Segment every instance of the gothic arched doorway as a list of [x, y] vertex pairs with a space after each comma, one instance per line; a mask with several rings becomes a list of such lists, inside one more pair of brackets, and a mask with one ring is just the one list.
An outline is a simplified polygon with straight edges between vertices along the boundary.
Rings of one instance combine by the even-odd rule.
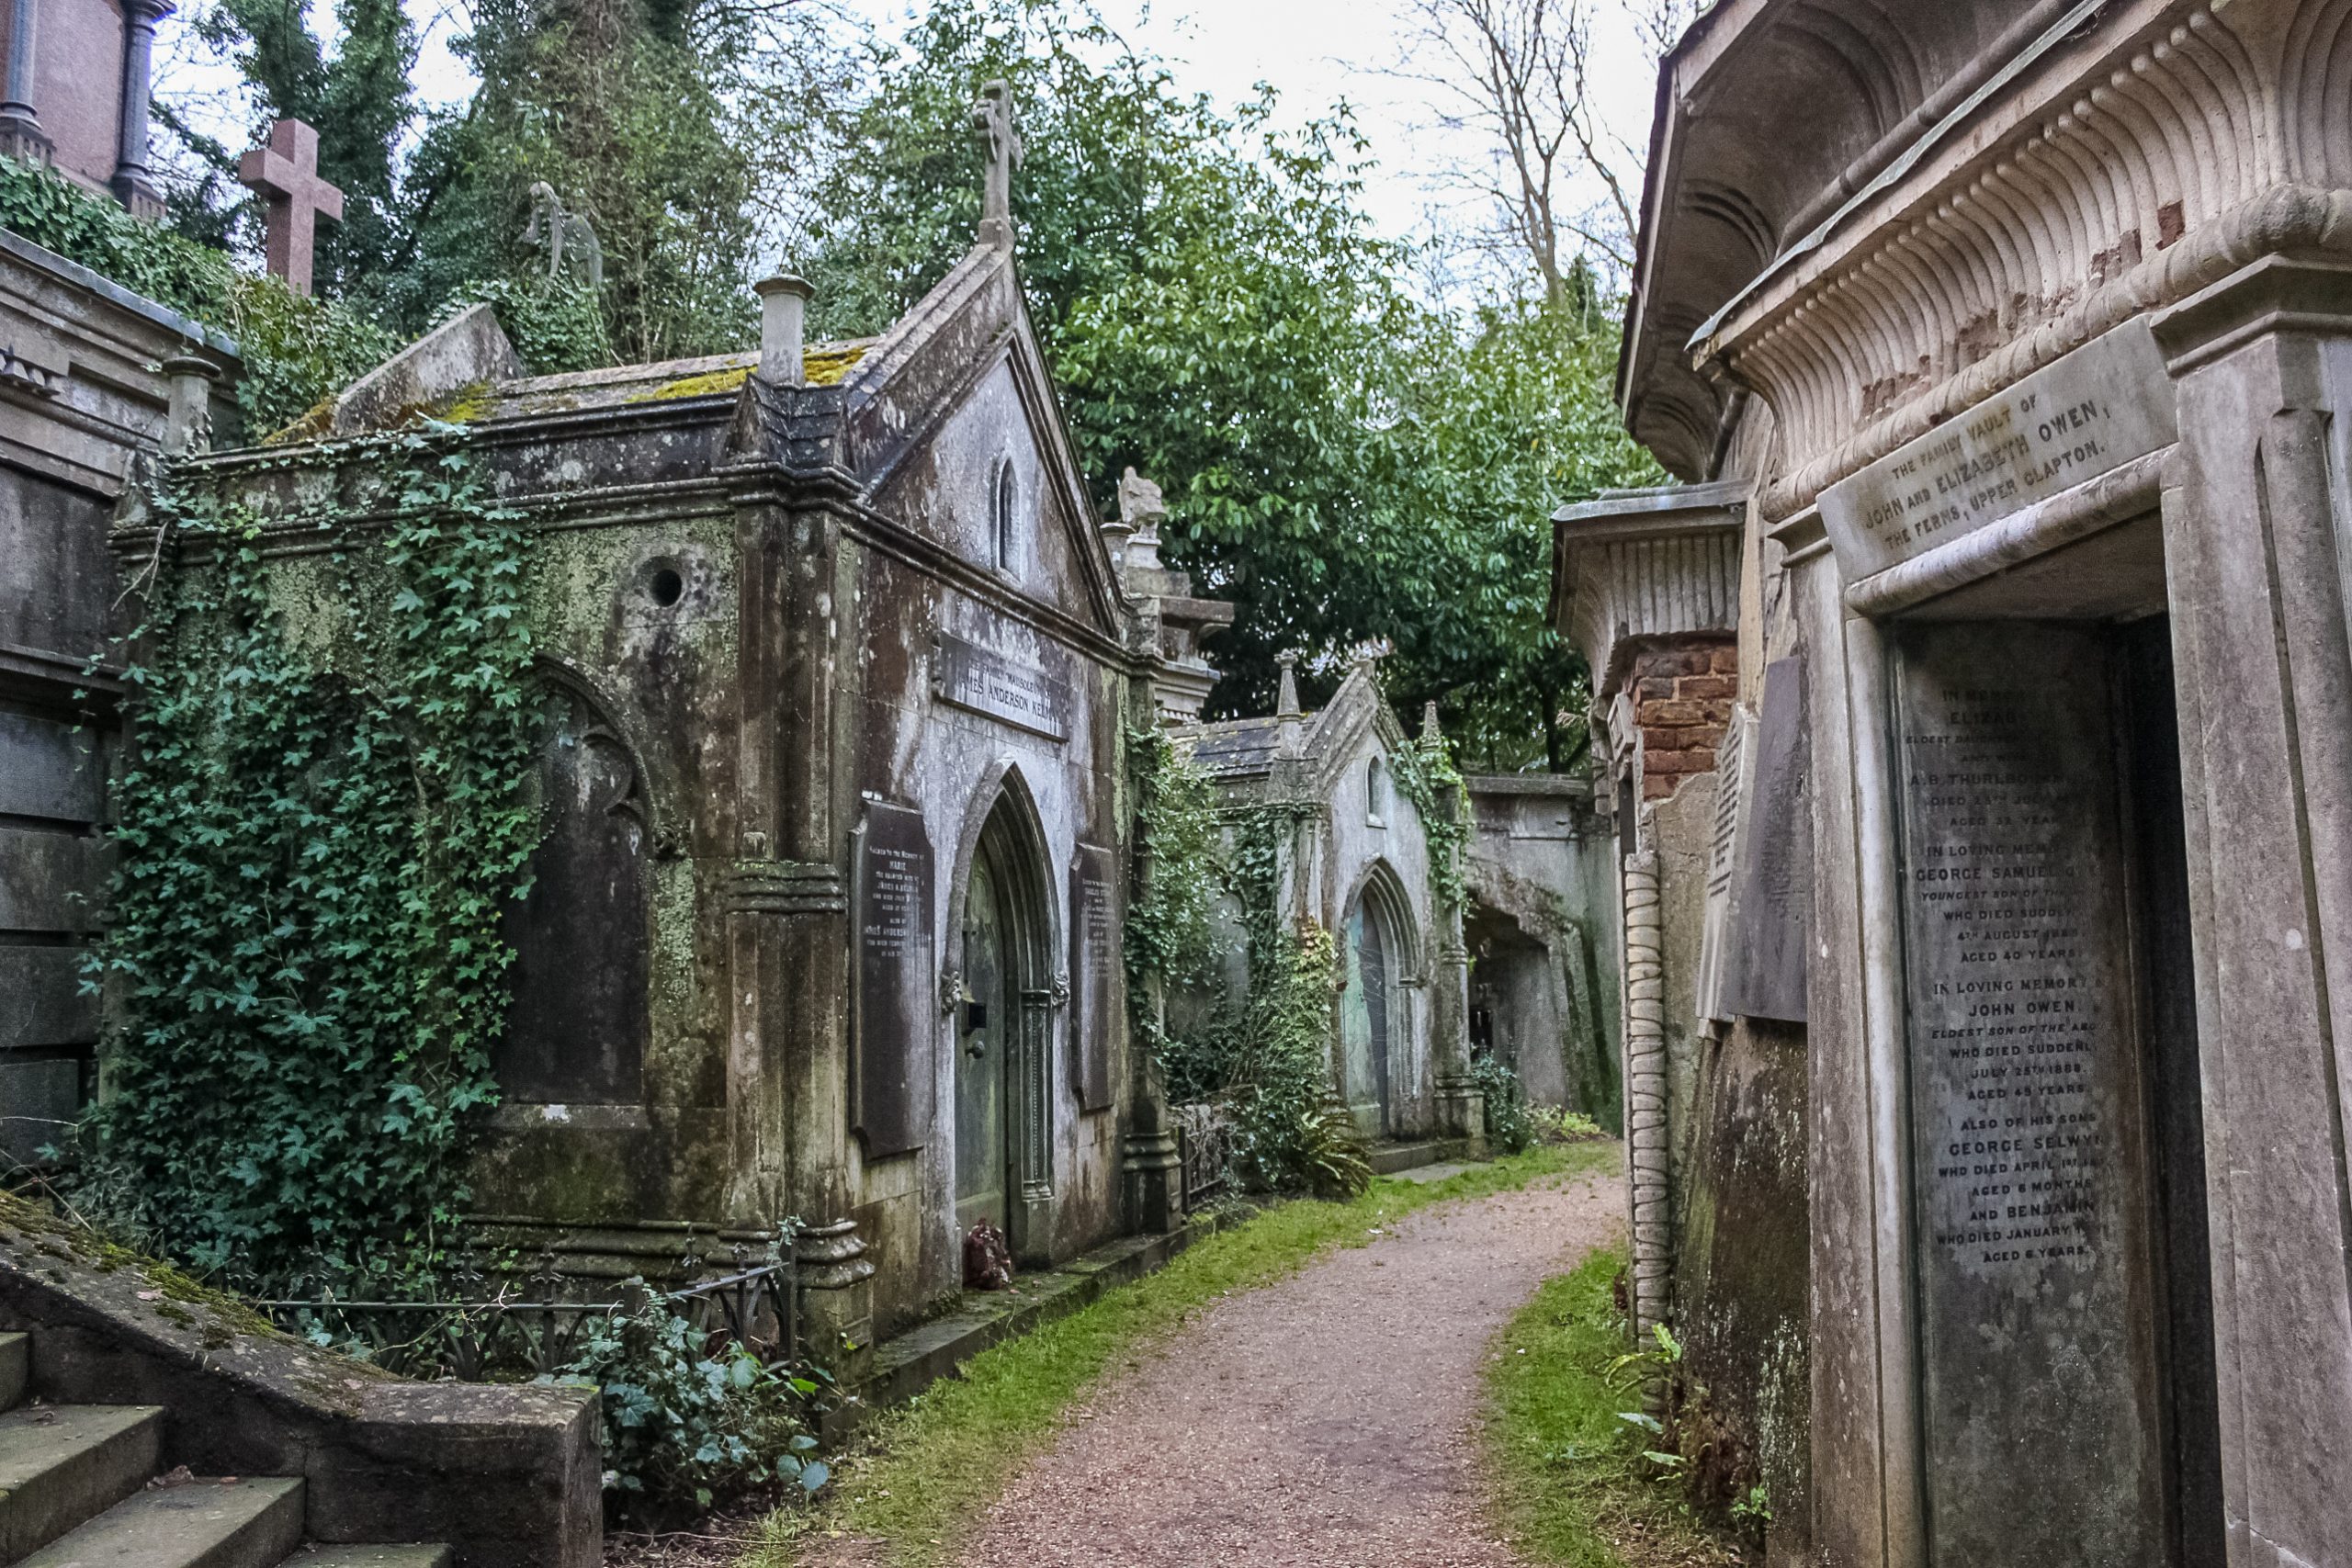
[[1409, 941], [1400, 902], [1383, 875], [1376, 872], [1356, 895], [1344, 921], [1341, 942], [1344, 976], [1340, 1011], [1340, 1091], [1360, 1130], [1371, 1137], [1387, 1136], [1393, 1130], [1396, 1066], [1407, 1054], [1408, 998], [1403, 987], [1410, 971]]
[[985, 1219], [1007, 1232], [1016, 1255], [1035, 1256], [1046, 1247], [1040, 1221], [1051, 1199], [1047, 1076], [1054, 1000], [1050, 909], [1042, 836], [1024, 793], [1012, 781], [987, 792], [995, 796], [963, 871], [952, 957], [959, 976], [954, 1035], [955, 1173], [956, 1218], [959, 1237]]

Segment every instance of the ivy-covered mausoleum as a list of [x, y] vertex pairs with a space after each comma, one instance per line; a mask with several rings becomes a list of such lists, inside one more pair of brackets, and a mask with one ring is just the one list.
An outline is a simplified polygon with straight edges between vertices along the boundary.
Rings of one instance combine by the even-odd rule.
[[[1120, 936], [1132, 859], [1122, 780], [1124, 731], [1206, 690], [1193, 639], [1224, 607], [1126, 590], [1114, 555], [1126, 525], [1099, 522], [1024, 307], [999, 187], [978, 244], [881, 338], [808, 348], [800, 340], [805, 284], [770, 279], [758, 353], [526, 378], [487, 307], [455, 319], [322, 409], [288, 441], [183, 462], [176, 480], [247, 510], [288, 636], [299, 639], [347, 555], [321, 547], [328, 518], [390, 521], [405, 503], [385, 491], [383, 435], [429, 418], [527, 536], [526, 589], [538, 683], [555, 694], [533, 774], [538, 817], [528, 897], [508, 913], [514, 1005], [492, 1061], [500, 1101], [473, 1147], [470, 1205], [526, 1257], [548, 1248], [571, 1270], [659, 1276], [684, 1254], [761, 1243], [795, 1217], [808, 1313], [863, 1346], [962, 1284], [964, 1238], [983, 1219], [1001, 1226], [1024, 1264], [1069, 1258], [1128, 1229], [1170, 1229], [1181, 1208], [1174, 1141], [1130, 1039]], [[322, 655], [364, 685], [367, 655], [322, 633]], [[153, 550], [152, 529], [117, 533], [126, 561]]]

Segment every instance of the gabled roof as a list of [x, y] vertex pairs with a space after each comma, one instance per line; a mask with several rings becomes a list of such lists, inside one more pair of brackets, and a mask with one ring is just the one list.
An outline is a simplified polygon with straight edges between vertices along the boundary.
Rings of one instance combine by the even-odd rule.
[[[1409, 743], [1408, 734], [1381, 693], [1369, 660], [1357, 663], [1326, 706], [1314, 712], [1185, 725], [1170, 728], [1172, 741], [1219, 784], [1273, 779], [1282, 770], [1284, 788], [1309, 795], [1328, 794], [1337, 775], [1352, 758], [1367, 730], [1376, 730], [1381, 742], [1392, 752]], [[1295, 730], [1295, 750], [1285, 751], [1287, 734]]]

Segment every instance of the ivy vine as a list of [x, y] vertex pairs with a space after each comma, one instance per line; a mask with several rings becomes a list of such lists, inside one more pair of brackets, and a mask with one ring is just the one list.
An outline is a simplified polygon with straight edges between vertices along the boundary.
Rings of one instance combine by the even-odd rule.
[[428, 1251], [466, 1197], [461, 1154], [469, 1116], [495, 1100], [488, 1052], [503, 1023], [512, 950], [500, 930], [501, 909], [521, 893], [535, 826], [523, 789], [540, 718], [529, 675], [535, 644], [524, 600], [530, 542], [522, 514], [494, 499], [448, 425], [433, 425], [360, 444], [390, 477], [390, 517], [328, 519], [326, 557], [302, 556], [300, 579], [265, 544], [261, 522], [246, 504], [168, 473], [153, 507], [158, 536], [125, 690], [135, 751], [118, 789], [111, 921], [91, 972], [114, 999], [104, 1055], [107, 1094], [85, 1128], [85, 1196], [161, 1249], [250, 1289], [378, 1268]]
[[1431, 734], [1399, 749], [1392, 760], [1392, 775], [1398, 790], [1414, 807], [1422, 821], [1435, 902], [1441, 917], [1449, 916], [1466, 905], [1466, 855], [1469, 829], [1464, 814], [1464, 783], [1453, 760], [1451, 746], [1442, 735]]

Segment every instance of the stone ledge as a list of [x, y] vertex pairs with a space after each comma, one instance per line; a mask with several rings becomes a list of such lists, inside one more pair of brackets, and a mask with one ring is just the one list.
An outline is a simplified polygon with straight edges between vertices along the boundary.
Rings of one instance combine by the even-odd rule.
[[167, 1408], [164, 1461], [202, 1472], [303, 1479], [307, 1535], [326, 1543], [448, 1542], [459, 1568], [592, 1568], [602, 1560], [601, 1433], [597, 1401], [592, 1391], [530, 1384], [422, 1383], [319, 1349], [274, 1328], [238, 1301], [204, 1289], [157, 1261], [112, 1246], [26, 1201], [0, 1193], [0, 1331], [29, 1331], [31, 1392], [54, 1403], [158, 1404]]
[[860, 1392], [863, 1403], [835, 1413], [827, 1422], [828, 1441], [844, 1437], [874, 1411], [905, 1402], [943, 1379], [959, 1374], [964, 1364], [985, 1348], [1071, 1314], [1114, 1288], [1154, 1273], [1195, 1242], [1214, 1234], [1224, 1223], [1216, 1213], [1191, 1217], [1182, 1229], [1162, 1235], [1120, 1238], [1050, 1269], [1017, 1277], [1012, 1292], [963, 1292], [956, 1308], [881, 1343], [875, 1348], [873, 1372]]
[[1392, 1176], [1428, 1166], [1462, 1163], [1473, 1158], [1472, 1140], [1464, 1138], [1448, 1138], [1376, 1145], [1368, 1152], [1367, 1160], [1376, 1176]]

